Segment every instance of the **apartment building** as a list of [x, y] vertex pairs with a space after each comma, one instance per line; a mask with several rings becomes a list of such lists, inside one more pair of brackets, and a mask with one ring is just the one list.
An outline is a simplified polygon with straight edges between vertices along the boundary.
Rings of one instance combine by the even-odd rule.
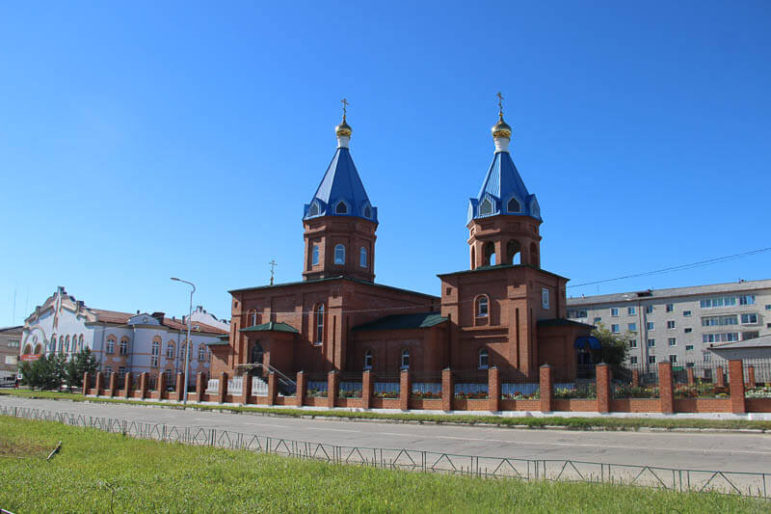
[[630, 338], [629, 365], [654, 366], [659, 362], [668, 360], [675, 366], [690, 366], [709, 365], [720, 358], [707, 349], [716, 344], [747, 340], [771, 334], [771, 279], [718, 284], [571, 298], [567, 299], [568, 319], [595, 325], [601, 324], [612, 332]]
[[15, 326], [13, 327], [0, 328], [0, 385], [8, 383], [15, 379], [18, 371], [18, 359], [23, 326]]

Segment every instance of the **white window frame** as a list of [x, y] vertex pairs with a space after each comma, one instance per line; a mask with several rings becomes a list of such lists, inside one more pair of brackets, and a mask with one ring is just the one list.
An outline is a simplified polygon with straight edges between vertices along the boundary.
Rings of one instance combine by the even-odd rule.
[[312, 266], [315, 266], [319, 264], [320, 254], [319, 244], [315, 242], [312, 246]]
[[489, 351], [483, 348], [479, 350], [478, 357], [478, 369], [483, 370], [489, 369]]
[[366, 248], [362, 246], [361, 248], [360, 246], [360, 260], [359, 264], [361, 268], [368, 268], [368, 253]]
[[550, 309], [550, 289], [546, 288], [542, 288], [542, 308], [547, 310]]
[[346, 253], [345, 245], [339, 243], [334, 246], [334, 265], [345, 265]]

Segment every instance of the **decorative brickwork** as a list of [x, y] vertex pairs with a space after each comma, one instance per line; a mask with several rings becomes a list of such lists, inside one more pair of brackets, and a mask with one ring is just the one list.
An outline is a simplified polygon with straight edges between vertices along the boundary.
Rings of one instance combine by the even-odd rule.
[[447, 368], [442, 371], [442, 410], [447, 411], [452, 411], [454, 394], [454, 384], [453, 375], [451, 369]]
[[334, 407], [335, 401], [338, 395], [339, 383], [339, 374], [333, 370], [328, 373], [327, 378], [327, 407], [331, 408]]
[[553, 382], [551, 365], [545, 364], [540, 367], [539, 372], [540, 402], [540, 410], [543, 412], [552, 412], [553, 390]]
[[371, 406], [372, 395], [373, 389], [374, 377], [372, 372], [368, 370], [363, 372], [362, 381], [362, 409], [369, 409]]
[[606, 363], [601, 363], [596, 366], [596, 385], [597, 403], [596, 407], [598, 412], [602, 413], [606, 413], [610, 412], [611, 388], [611, 369]]
[[745, 388], [743, 372], [743, 364], [741, 360], [729, 360], [729, 386], [731, 406], [731, 412], [738, 414], [746, 413], [745, 394]]
[[662, 362], [658, 364], [659, 374], [660, 409], [662, 413], [669, 414], [674, 413], [674, 392], [671, 366], [671, 362]]
[[402, 410], [409, 410], [409, 400], [411, 393], [411, 383], [410, 374], [408, 369], [402, 369], [400, 373], [400, 384], [399, 407]]
[[494, 366], [489, 368], [488, 373], [488, 409], [493, 412], [496, 412], [500, 410], [501, 391], [500, 376], [498, 368]]
[[305, 375], [303, 371], [299, 371], [296, 376], [296, 405], [301, 406], [304, 404], [306, 392], [306, 380]]

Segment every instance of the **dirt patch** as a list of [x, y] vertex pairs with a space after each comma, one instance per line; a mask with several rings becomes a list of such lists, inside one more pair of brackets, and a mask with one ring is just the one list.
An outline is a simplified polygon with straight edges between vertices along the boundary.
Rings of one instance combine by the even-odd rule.
[[32, 440], [24, 438], [20, 438], [15, 440], [7, 440], [0, 438], [0, 457], [14, 457], [37, 458], [46, 458], [54, 448], [56, 444], [46, 444], [40, 441]]

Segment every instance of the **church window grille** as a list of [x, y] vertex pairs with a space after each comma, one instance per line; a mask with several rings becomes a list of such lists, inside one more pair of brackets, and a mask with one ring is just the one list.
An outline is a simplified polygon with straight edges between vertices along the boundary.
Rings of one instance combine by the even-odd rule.
[[365, 268], [367, 268], [368, 264], [367, 261], [367, 252], [366, 248], [362, 247], [360, 249], [360, 267]]
[[334, 263], [338, 265], [343, 265], [345, 262], [345, 246], [341, 244], [336, 244], [334, 251]]
[[487, 296], [481, 296], [477, 298], [476, 307], [476, 313], [477, 317], [487, 317], [489, 313], [489, 301]]
[[319, 304], [315, 311], [314, 317], [315, 333], [314, 344], [321, 345], [324, 341], [324, 336], [325, 308], [324, 304]]
[[489, 354], [487, 349], [481, 349], [479, 352], [479, 369], [488, 369], [489, 365]]
[[151, 357], [151, 367], [159, 367], [159, 362], [160, 344], [156, 341], [152, 342]]
[[319, 245], [315, 244], [314, 244], [312, 248], [312, 265], [315, 266], [319, 264], [319, 255], [320, 251], [319, 249]]

